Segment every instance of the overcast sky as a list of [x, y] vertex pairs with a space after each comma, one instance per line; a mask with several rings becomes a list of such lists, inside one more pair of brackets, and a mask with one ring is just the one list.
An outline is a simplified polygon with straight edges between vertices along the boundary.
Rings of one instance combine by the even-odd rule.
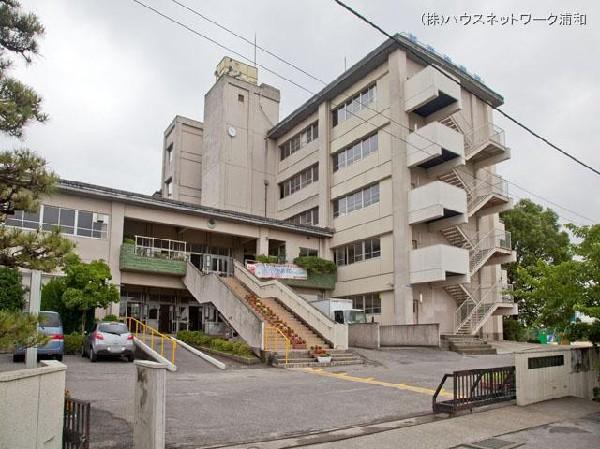
[[[203, 95], [213, 84], [215, 66], [227, 52], [128, 0], [22, 0], [23, 7], [36, 13], [46, 28], [46, 34], [40, 43], [40, 55], [30, 66], [17, 65], [13, 74], [32, 86], [44, 97], [44, 109], [51, 118], [46, 124], [28, 126], [24, 141], [3, 139], [5, 148], [27, 146], [42, 154], [61, 177], [151, 194], [159, 187], [162, 133], [176, 114], [203, 120]], [[504, 109], [558, 145], [596, 167], [600, 167], [600, 57], [600, 1], [463, 1], [347, 0], [388, 31], [407, 31], [482, 77], [489, 86], [505, 97]], [[328, 82], [344, 71], [344, 56], [350, 66], [385, 39], [381, 35], [328, 0], [258, 0], [252, 1], [178, 0], [247, 37], [257, 35], [258, 43]], [[512, 159], [498, 167], [502, 175], [519, 185], [598, 222], [600, 218], [600, 177], [573, 163], [496, 114], [496, 122], [506, 130], [507, 145], [512, 148]], [[502, 16], [529, 14], [539, 18], [562, 13], [586, 13], [588, 25], [567, 27], [538, 22], [500, 26], [451, 24], [428, 28], [421, 23], [421, 15], [428, 12], [453, 16], [480, 14]], [[252, 59], [252, 47], [186, 11], [169, 0], [141, 0]], [[260, 80], [281, 89], [281, 119], [307, 99], [309, 94], [265, 71], [259, 71]], [[257, 61], [316, 92], [322, 85], [259, 52]], [[566, 219], [585, 224], [584, 219], [553, 206]], [[511, 185], [511, 194], [516, 197], [529, 196]]]

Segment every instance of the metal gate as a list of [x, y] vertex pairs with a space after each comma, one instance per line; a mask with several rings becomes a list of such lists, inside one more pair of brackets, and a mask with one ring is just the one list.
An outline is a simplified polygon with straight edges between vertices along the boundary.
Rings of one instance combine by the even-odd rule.
[[[461, 410], [471, 410], [475, 407], [488, 405], [493, 403], [512, 400], [516, 398], [516, 382], [514, 365], [505, 367], [456, 371], [451, 374], [445, 374], [433, 397], [433, 411], [453, 414]], [[452, 399], [438, 402], [437, 399], [448, 377], [453, 379]]]
[[65, 396], [64, 411], [63, 434], [63, 449], [89, 449], [90, 423], [90, 402], [71, 398]]

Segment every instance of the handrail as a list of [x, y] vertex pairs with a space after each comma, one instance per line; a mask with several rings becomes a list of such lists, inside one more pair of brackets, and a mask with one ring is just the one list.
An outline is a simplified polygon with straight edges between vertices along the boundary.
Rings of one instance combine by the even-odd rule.
[[454, 375], [450, 373], [446, 373], [443, 377], [434, 394], [432, 400], [434, 412], [436, 408], [436, 402], [437, 398], [441, 392], [441, 391], [446, 380], [450, 377], [454, 377]]
[[283, 340], [284, 344], [284, 349], [285, 363], [287, 366], [288, 360], [288, 354], [291, 349], [292, 345], [290, 339], [278, 328], [274, 326], [265, 325], [264, 329], [263, 338], [263, 345], [265, 352], [271, 352], [275, 349], [280, 349], [271, 344], [278, 340]]
[[155, 351], [154, 346], [155, 337], [160, 339], [157, 345], [160, 344], [159, 354], [164, 358], [165, 348], [165, 340], [171, 343], [171, 363], [175, 365], [175, 356], [177, 344], [177, 340], [170, 336], [163, 334], [154, 328], [133, 317], [122, 317], [127, 323], [127, 325], [131, 333], [138, 337], [141, 335], [141, 339], [145, 344], [148, 336], [150, 343], [150, 348]]
[[[485, 288], [486, 291], [477, 302], [472, 296], [466, 300], [456, 309], [455, 314], [455, 332], [457, 332], [472, 316], [481, 304], [486, 303], [486, 299], [494, 293], [498, 292], [498, 286], [505, 285], [503, 281], [500, 281], [488, 288]], [[473, 309], [469, 311], [466, 315], [464, 319], [460, 318], [463, 307], [463, 305], [465, 309], [467, 303], [472, 303]], [[493, 301], [496, 302], [505, 302], [502, 294], [501, 299], [500, 301]], [[501, 294], [503, 290], [500, 290]]]

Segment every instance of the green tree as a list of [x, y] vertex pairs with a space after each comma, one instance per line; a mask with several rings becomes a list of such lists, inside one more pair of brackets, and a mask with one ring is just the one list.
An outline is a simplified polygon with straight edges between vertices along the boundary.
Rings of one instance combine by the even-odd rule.
[[66, 276], [54, 279], [44, 286], [42, 293], [42, 305], [52, 308], [60, 313], [61, 309], [71, 312], [65, 315], [69, 321], [76, 313], [79, 317], [80, 327], [82, 331], [86, 328], [87, 316], [97, 308], [104, 308], [111, 304], [119, 301], [119, 293], [117, 287], [110, 282], [112, 278], [109, 266], [103, 260], [95, 260], [89, 263], [82, 262], [77, 255], [72, 255], [67, 258], [63, 271]]
[[[558, 215], [551, 209], [545, 209], [541, 206], [528, 199], [521, 199], [514, 208], [501, 214], [506, 230], [510, 231], [513, 247], [517, 253], [517, 262], [507, 265], [508, 280], [514, 287], [514, 297], [519, 306], [519, 318], [525, 325], [532, 325], [538, 318], [544, 299], [534, 295], [526, 295], [525, 293], [533, 288], [530, 283], [536, 273], [535, 269], [539, 261], [549, 265], [556, 265], [572, 259], [572, 249], [568, 233], [561, 228]], [[523, 269], [534, 267], [527, 276], [523, 276]]]
[[18, 270], [5, 267], [0, 267], [0, 310], [9, 310], [18, 311], [22, 310], [24, 291], [22, 284], [22, 276]]
[[23, 313], [19, 311], [0, 310], [0, 350], [5, 351], [11, 351], [18, 347], [22, 347], [26, 348], [46, 343], [48, 338], [37, 331], [38, 319], [36, 316]]

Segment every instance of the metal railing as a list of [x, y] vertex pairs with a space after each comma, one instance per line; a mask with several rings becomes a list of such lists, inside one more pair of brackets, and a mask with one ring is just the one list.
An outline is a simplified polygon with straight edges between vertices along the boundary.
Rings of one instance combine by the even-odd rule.
[[480, 322], [484, 319], [491, 308], [496, 303], [513, 303], [512, 292], [512, 285], [501, 281], [488, 288], [482, 289], [484, 293], [477, 300], [477, 294], [471, 291], [470, 297], [463, 302], [455, 311], [454, 326], [455, 332], [457, 333], [468, 325], [468, 330], [471, 331], [479, 326]]
[[283, 349], [284, 353], [285, 363], [287, 366], [289, 354], [292, 346], [290, 339], [278, 328], [273, 326], [265, 325], [263, 331], [263, 347], [265, 352], [277, 352]]
[[182, 241], [135, 235], [135, 253], [141, 256], [150, 257], [155, 257], [179, 260], [187, 260], [188, 256], [187, 246], [187, 242]]
[[[442, 380], [433, 396], [432, 405], [434, 413], [446, 413], [453, 414], [461, 410], [470, 410], [474, 408], [499, 402], [512, 400], [516, 398], [516, 378], [514, 365], [495, 368], [463, 370], [444, 375]], [[448, 377], [453, 379], [453, 398], [445, 401], [436, 401]]]
[[67, 395], [65, 396], [64, 407], [63, 432], [63, 438], [62, 449], [89, 449], [90, 439], [90, 402], [72, 398]]
[[505, 147], [505, 133], [503, 129], [496, 125], [490, 122], [479, 127], [464, 134], [465, 138], [465, 157], [468, 159], [484, 144], [489, 141], [493, 142], [500, 146]]
[[159, 353], [162, 357], [166, 358], [164, 353], [168, 353], [166, 346], [170, 345], [170, 360], [172, 364], [175, 364], [175, 359], [177, 344], [177, 340], [170, 336], [164, 334], [152, 327], [133, 317], [125, 317], [120, 319], [125, 320], [130, 331], [135, 337], [151, 347], [151, 349]]

